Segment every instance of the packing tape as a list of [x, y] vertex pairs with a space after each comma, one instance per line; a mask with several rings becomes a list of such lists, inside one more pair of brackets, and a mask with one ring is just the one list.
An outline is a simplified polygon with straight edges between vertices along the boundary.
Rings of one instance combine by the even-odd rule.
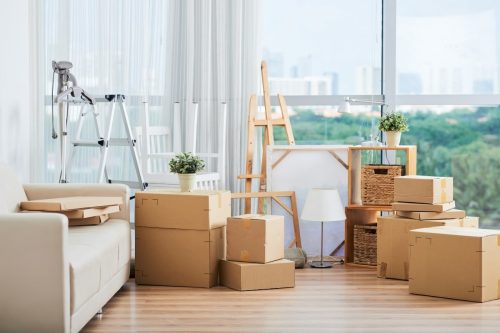
[[387, 264], [388, 263], [382, 262], [379, 267], [378, 277], [382, 278], [386, 278]]
[[250, 257], [249, 251], [247, 250], [241, 250], [240, 253], [240, 260], [244, 261], [248, 261]]
[[249, 229], [251, 228], [251, 221], [247, 219], [246, 219], [242, 221], [243, 227], [248, 230]]
[[404, 276], [407, 281], [409, 277], [409, 264], [408, 262], [404, 262]]
[[440, 198], [441, 202], [447, 202], [449, 201], [448, 194], [446, 190], [446, 180], [445, 178], [441, 178], [440, 181], [440, 185], [441, 189]]
[[500, 235], [497, 235], [497, 246], [500, 246]]
[[497, 296], [500, 300], [500, 280], [498, 280], [497, 285]]

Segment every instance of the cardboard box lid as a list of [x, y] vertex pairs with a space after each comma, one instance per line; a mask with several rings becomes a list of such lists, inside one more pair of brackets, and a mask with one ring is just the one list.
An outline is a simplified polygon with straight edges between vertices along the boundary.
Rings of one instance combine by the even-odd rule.
[[153, 192], [137, 192], [135, 202], [136, 226], [163, 228], [171, 228], [193, 230], [206, 230], [225, 226], [227, 218], [231, 215], [231, 195], [229, 191], [202, 191], [186, 192], [164, 191], [157, 191]]
[[422, 220], [435, 220], [455, 218], [466, 218], [466, 212], [462, 210], [455, 209], [451, 209], [443, 212], [423, 212], [413, 211], [398, 211], [395, 213], [399, 216], [415, 219]]
[[66, 211], [60, 212], [65, 215], [70, 219], [80, 219], [94, 217], [112, 213], [119, 212], [120, 209], [118, 205], [113, 205], [115, 206], [110, 206], [102, 208], [93, 208], [81, 209], [69, 211]]
[[280, 215], [275, 215], [257, 214], [242, 214], [244, 215], [232, 216], [231, 219], [244, 219], [262, 221], [271, 221], [279, 219], [283, 219], [284, 217]]
[[418, 203], [396, 202], [392, 202], [392, 208], [397, 211], [408, 211], [431, 212], [443, 212], [455, 208], [455, 201], [451, 201], [451, 202], [439, 204], [426, 204]]
[[394, 178], [394, 201], [424, 203], [444, 203], [453, 201], [453, 177], [417, 176], [398, 176]]
[[35, 200], [21, 202], [21, 209], [27, 210], [46, 211], [56, 212], [63, 211], [83, 209], [90, 208], [110, 206], [123, 204], [122, 197], [86, 196], [75, 196], [73, 197], [55, 198]]
[[468, 228], [454, 227], [442, 226], [444, 227], [422, 228], [416, 229], [411, 231], [412, 233], [427, 234], [450, 235], [455, 236], [480, 238], [497, 235], [500, 235], [500, 230], [486, 229]]

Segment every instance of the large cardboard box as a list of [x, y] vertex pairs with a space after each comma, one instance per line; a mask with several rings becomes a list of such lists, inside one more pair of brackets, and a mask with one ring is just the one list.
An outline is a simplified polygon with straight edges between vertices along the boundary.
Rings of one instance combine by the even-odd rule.
[[55, 212], [75, 210], [91, 208], [120, 205], [123, 203], [121, 197], [75, 196], [76, 197], [53, 198], [27, 201], [21, 202], [21, 209], [33, 211], [48, 211]]
[[439, 227], [414, 230], [410, 232], [410, 268], [409, 289], [410, 293], [472, 301], [483, 302], [498, 299], [500, 295], [500, 230], [475, 229], [471, 228], [459, 228]]
[[396, 211], [400, 211], [423, 212], [442, 212], [450, 210], [455, 208], [455, 201], [450, 202], [441, 204], [421, 204], [417, 203], [395, 202], [392, 203], [392, 208]]
[[243, 291], [250, 290], [269, 289], [295, 287], [295, 265], [293, 261], [283, 259], [264, 264], [228, 261], [224, 260], [220, 262], [220, 279], [221, 285], [234, 289]]
[[409, 268], [409, 234], [410, 230], [422, 228], [444, 226], [450, 226], [457, 227], [466, 226], [473, 227], [477, 223], [472, 220], [451, 219], [445, 220], [429, 220], [423, 221], [394, 216], [394, 215], [377, 218], [378, 223], [377, 228], [377, 263], [378, 277], [408, 280]]
[[225, 247], [225, 226], [208, 230], [191, 230], [136, 227], [135, 260], [135, 280], [139, 284], [173, 286], [198, 287], [209, 288], [218, 284], [218, 268], [219, 260], [224, 259]]
[[439, 204], [453, 201], [453, 177], [447, 177], [415, 176], [400, 176], [394, 178], [394, 201], [405, 202], [418, 203]]
[[234, 217], [228, 218], [227, 223], [227, 260], [231, 260], [244, 262], [265, 263], [284, 258], [284, 216], [247, 214]]
[[135, 205], [136, 226], [143, 227], [168, 228], [196, 230], [205, 230], [225, 226], [227, 218], [231, 215], [231, 195], [229, 191], [199, 191], [189, 192], [161, 191], [156, 192], [136, 192]]
[[415, 219], [422, 220], [436, 220], [443, 219], [460, 218], [464, 218], [466, 215], [466, 211], [456, 209], [452, 209], [447, 211], [441, 212], [422, 212], [400, 211], [395, 212], [398, 216]]

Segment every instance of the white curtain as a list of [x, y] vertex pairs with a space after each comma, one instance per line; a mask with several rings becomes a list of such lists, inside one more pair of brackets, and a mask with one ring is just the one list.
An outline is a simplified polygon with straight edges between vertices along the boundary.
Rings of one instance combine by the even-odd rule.
[[[79, 85], [94, 95], [103, 95], [109, 93], [121, 93], [128, 96], [127, 104], [133, 126], [138, 126], [141, 101], [146, 98], [150, 104], [151, 124], [173, 126], [173, 102], [180, 102], [183, 112], [194, 102], [199, 104], [198, 139], [198, 152], [217, 152], [217, 119], [220, 103], [224, 102], [228, 104], [226, 182], [232, 191], [240, 191], [240, 185], [236, 178], [242, 171], [246, 141], [246, 118], [249, 95], [257, 91], [259, 53], [257, 40], [258, 32], [258, 0], [152, 0], [148, 1], [130, 0], [48, 0], [38, 7], [42, 33], [39, 54], [45, 65], [40, 74], [45, 80], [40, 93], [47, 96], [51, 93], [51, 60], [68, 60], [74, 63], [73, 73], [77, 76]], [[45, 159], [37, 165], [46, 169], [45, 181], [57, 181], [59, 152], [57, 143], [50, 138], [50, 105], [47, 98], [44, 107], [44, 120], [45, 140], [43, 147]], [[76, 181], [91, 181], [95, 179], [90, 173], [97, 167], [97, 152], [85, 151], [77, 157]], [[133, 175], [129, 155], [124, 150], [111, 158], [117, 179]], [[184, 119], [180, 128], [172, 128], [173, 136], [179, 131], [184, 132], [188, 125]], [[69, 131], [75, 124], [78, 112], [74, 110], [70, 119]]]
[[[217, 131], [222, 130], [216, 127], [221, 103], [227, 103], [228, 116], [226, 176], [225, 182], [232, 191], [241, 191], [241, 182], [236, 179], [242, 171], [245, 156], [247, 111], [249, 98], [258, 88], [259, 59], [258, 36], [258, 1], [248, 0], [175, 0], [170, 2], [167, 56], [168, 62], [166, 74], [166, 108], [171, 111], [174, 102], [180, 102], [183, 111], [192, 106], [192, 102], [199, 104], [199, 114], [197, 146], [199, 152], [210, 152], [217, 151]], [[166, 114], [172, 115], [172, 111]]]

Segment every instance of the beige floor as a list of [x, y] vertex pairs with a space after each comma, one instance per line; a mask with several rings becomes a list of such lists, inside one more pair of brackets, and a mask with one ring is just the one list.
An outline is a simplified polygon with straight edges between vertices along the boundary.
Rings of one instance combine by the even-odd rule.
[[480, 304], [408, 294], [406, 281], [376, 279], [374, 270], [355, 267], [337, 266], [332, 269], [320, 270], [307, 268], [296, 272], [296, 287], [291, 289], [239, 292], [220, 287], [208, 289], [136, 286], [133, 279], [105, 306], [103, 318], [95, 318], [85, 327], [84, 332], [294, 332], [500, 332], [500, 301]]

